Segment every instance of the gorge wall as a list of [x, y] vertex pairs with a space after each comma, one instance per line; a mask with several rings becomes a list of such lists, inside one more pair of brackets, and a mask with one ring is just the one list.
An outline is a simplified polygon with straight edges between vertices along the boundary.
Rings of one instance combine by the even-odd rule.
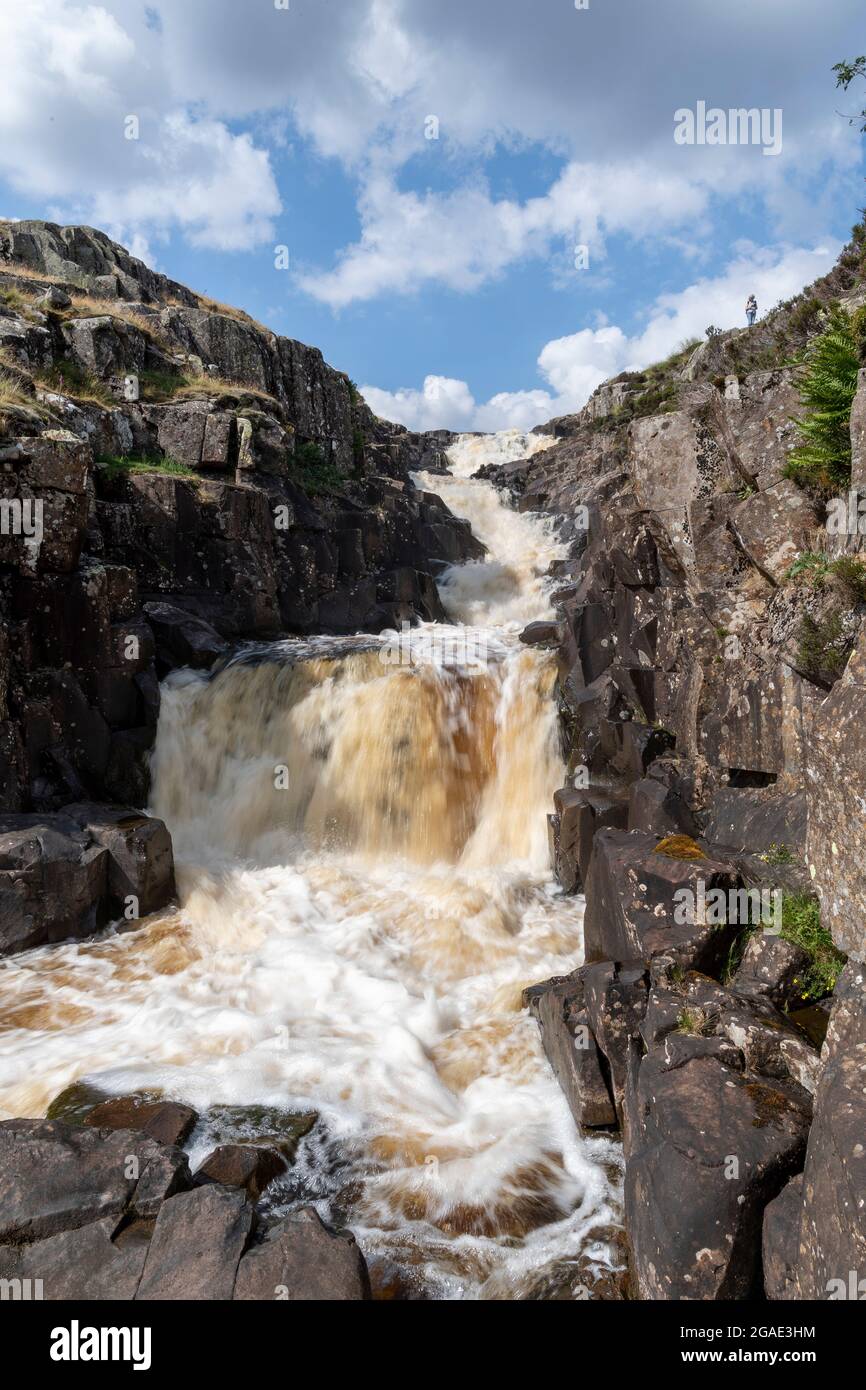
[[[117, 906], [117, 892], [107, 893], [96, 802], [146, 805], [149, 761], [159, 709], [159, 680], [176, 665], [208, 666], [235, 641], [290, 633], [371, 631], [444, 615], [432, 574], [449, 563], [482, 553], [466, 525], [409, 482], [409, 467], [441, 467], [441, 439], [424, 439], [374, 418], [346, 376], [329, 367], [317, 350], [275, 335], [242, 314], [201, 298], [149, 269], [97, 230], [22, 222], [0, 224], [0, 616], [0, 798], [9, 870], [16, 875], [0, 938], [0, 951], [67, 935], [77, 919], [85, 932]], [[33, 842], [33, 822], [8, 820], [70, 807], [75, 811], [52, 824], [53, 843]], [[141, 899], [152, 906], [173, 887], [170, 873], [158, 871], [159, 888], [139, 883]]]
[[[521, 507], [552, 512], [572, 539], [571, 557], [560, 564], [559, 624], [526, 635], [557, 647], [570, 775], [551, 813], [552, 850], [562, 886], [586, 892], [585, 966], [526, 994], [579, 1125], [607, 1125], [615, 1111], [626, 1156], [626, 1211], [634, 1295], [641, 1298], [850, 1298], [851, 1274], [866, 1265], [865, 1085], [866, 1077], [866, 811], [864, 534], [866, 371], [861, 370], [851, 415], [852, 474], [838, 501], [797, 485], [787, 467], [801, 409], [793, 358], [821, 327], [831, 304], [853, 313], [864, 303], [861, 239], [848, 247], [833, 273], [751, 329], [717, 335], [643, 374], [631, 373], [601, 387], [580, 414], [546, 425], [552, 446], [499, 475]], [[827, 974], [817, 980], [801, 920], [816, 926], [819, 913]], [[748, 916], [745, 890], [762, 890], [779, 915]], [[701, 896], [722, 889], [726, 908], [713, 919]], [[840, 502], [850, 524], [836, 526]]]

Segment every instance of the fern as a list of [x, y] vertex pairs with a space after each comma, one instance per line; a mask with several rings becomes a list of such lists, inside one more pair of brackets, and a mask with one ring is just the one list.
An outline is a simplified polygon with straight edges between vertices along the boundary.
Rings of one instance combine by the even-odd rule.
[[836, 308], [829, 315], [826, 330], [812, 340], [806, 350], [799, 385], [800, 398], [807, 411], [803, 419], [795, 422], [802, 442], [791, 451], [785, 474], [796, 481], [827, 491], [849, 481], [851, 468], [850, 422], [851, 407], [856, 391], [860, 360], [851, 318], [843, 309]]

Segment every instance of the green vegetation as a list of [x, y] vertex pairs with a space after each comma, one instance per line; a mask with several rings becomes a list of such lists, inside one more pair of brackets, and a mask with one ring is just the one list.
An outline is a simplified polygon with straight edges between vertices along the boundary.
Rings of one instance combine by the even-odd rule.
[[35, 379], [38, 385], [49, 391], [70, 397], [76, 400], [112, 408], [117, 402], [105, 383], [100, 380], [71, 360], [63, 360]]
[[820, 924], [820, 905], [817, 900], [806, 893], [783, 895], [781, 937], [804, 950], [809, 955], [809, 964], [802, 982], [802, 999], [807, 1000], [821, 999], [832, 992], [846, 958], [834, 945], [829, 931]]
[[[846, 91], [856, 78], [866, 78], [866, 55], [860, 55], [850, 62], [843, 61], [834, 65], [833, 69], [837, 78], [836, 85]], [[861, 132], [866, 132], [866, 108], [850, 118], [852, 124], [859, 121]]]
[[98, 468], [109, 481], [133, 474], [154, 473], [167, 474], [201, 482], [200, 476], [195, 470], [169, 457], [142, 457], [108, 456], [104, 455], [97, 458], [96, 463]]
[[823, 587], [830, 576], [837, 580], [844, 597], [852, 606], [866, 601], [866, 560], [854, 555], [844, 555], [832, 560], [826, 552], [802, 552], [788, 569], [784, 578], [789, 580], [802, 576], [808, 579], [815, 588]]
[[852, 646], [852, 638], [845, 633], [841, 613], [836, 611], [819, 620], [808, 614], [802, 616], [797, 633], [797, 657], [799, 665], [806, 674], [816, 679], [827, 677], [834, 682], [844, 671]]
[[306, 442], [295, 446], [290, 477], [310, 495], [325, 494], [339, 490], [346, 481], [337, 468], [326, 458], [320, 446], [314, 442]]
[[784, 474], [806, 488], [827, 495], [849, 482], [851, 467], [850, 422], [851, 406], [856, 392], [860, 355], [851, 315], [837, 306], [829, 314], [826, 329], [811, 341], [805, 350], [799, 383], [800, 396], [806, 411], [804, 419], [795, 421], [802, 442], [792, 450]]
[[794, 862], [794, 857], [790, 849], [786, 844], [782, 843], [773, 842], [766, 851], [758, 856], [763, 862], [769, 865], [788, 864]]
[[678, 1018], [676, 1031], [683, 1034], [698, 1035], [702, 1033], [704, 1025], [704, 1019], [699, 1010], [684, 1008]]

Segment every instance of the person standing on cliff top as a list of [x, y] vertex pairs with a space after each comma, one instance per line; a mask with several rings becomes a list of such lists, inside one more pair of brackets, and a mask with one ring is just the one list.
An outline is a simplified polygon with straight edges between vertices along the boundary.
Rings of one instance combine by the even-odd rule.
[[758, 308], [756, 299], [753, 293], [747, 300], [745, 308], [748, 326], [753, 326], [756, 319]]

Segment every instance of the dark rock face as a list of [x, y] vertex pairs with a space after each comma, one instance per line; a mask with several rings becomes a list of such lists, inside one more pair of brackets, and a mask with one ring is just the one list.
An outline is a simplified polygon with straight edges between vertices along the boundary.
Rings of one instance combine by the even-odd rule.
[[222, 1184], [226, 1186], [243, 1188], [253, 1200], [257, 1200], [267, 1185], [285, 1170], [285, 1161], [276, 1150], [252, 1145], [231, 1144], [218, 1146], [204, 1161], [195, 1173], [196, 1181]]
[[164, 906], [175, 893], [170, 839], [161, 823], [101, 803], [142, 808], [148, 803], [150, 758], [159, 711], [159, 680], [178, 665], [208, 669], [240, 640], [317, 632], [347, 634], [445, 618], [432, 573], [446, 565], [484, 554], [466, 522], [452, 516], [439, 498], [415, 489], [408, 470], [442, 463], [447, 433], [429, 439], [375, 419], [346, 376], [329, 367], [317, 350], [275, 335], [242, 314], [211, 304], [147, 268], [99, 231], [26, 221], [0, 227], [0, 279], [33, 303], [0, 313], [0, 348], [21, 382], [20, 403], [11, 402], [0, 417], [0, 749], [0, 954], [91, 932], [121, 914], [131, 920]]
[[642, 1299], [719, 1299], [748, 1297], [760, 1288], [759, 1250], [763, 1207], [801, 1163], [811, 1114], [803, 1106], [765, 1083], [747, 1080], [707, 1047], [712, 1040], [671, 1035], [640, 1066], [634, 1103], [637, 1118], [626, 1174], [626, 1221], [634, 1257], [633, 1270]]
[[52, 942], [87, 936], [114, 918], [124, 917], [131, 922], [170, 903], [176, 895], [171, 840], [163, 821], [123, 808], [77, 804], [55, 815], [9, 815], [0, 817], [0, 956]]
[[[160, 1125], [168, 1132], [181, 1133], [189, 1118], [174, 1114], [188, 1108], [166, 1104], [132, 1107], [126, 1097], [102, 1107], [104, 1120], [120, 1122], [123, 1106], [136, 1122], [136, 1129], [29, 1120], [0, 1122], [0, 1278], [15, 1281], [45, 1300], [344, 1300], [369, 1298], [369, 1282], [363, 1257], [350, 1234], [338, 1235], [326, 1228], [312, 1210], [301, 1211], [269, 1227], [262, 1225], [246, 1190], [214, 1180], [194, 1187], [184, 1153], [147, 1133]], [[139, 1126], [149, 1110], [144, 1133]]]
[[[808, 955], [781, 935], [775, 914], [792, 894], [820, 902], [822, 923], [854, 964], [865, 960], [863, 803], [866, 797], [864, 607], [852, 592], [803, 580], [794, 562], [808, 551], [862, 558], [862, 536], [837, 537], [825, 524], [825, 509], [783, 476], [801, 402], [789, 368], [766, 369], [774, 341], [799, 348], [820, 325], [790, 305], [768, 316], [756, 332], [723, 334], [651, 374], [629, 373], [599, 388], [583, 411], [542, 427], [556, 442], [519, 467], [520, 505], [554, 515], [571, 552], [557, 564], [560, 702], [571, 784], [556, 792], [550, 825], [553, 865], [564, 891], [586, 893], [586, 966], [539, 998], [527, 991], [544, 1033], [561, 1037], [568, 1012], [585, 1013], [615, 1099], [626, 1155], [627, 1222], [633, 1282], [642, 1298], [755, 1296], [825, 1298], [828, 1279], [865, 1265], [859, 1208], [866, 1188], [853, 1128], [866, 1132], [866, 1096], [858, 1070], [864, 1006], [845, 973], [837, 986], [833, 1028], [819, 1056], [824, 1000], [796, 1022], [783, 1011], [799, 1000]], [[864, 292], [854, 250], [803, 296], [820, 304]], [[677, 918], [677, 902], [722, 888], [729, 910], [720, 922], [699, 911]], [[545, 1046], [580, 1123], [580, 1093], [568, 1053], [545, 1038]], [[861, 480], [866, 392], [861, 381], [851, 417], [853, 484]], [[648, 982], [642, 1008], [627, 1007], [612, 985], [630, 972]], [[660, 840], [696, 840], [697, 857], [659, 854]], [[739, 1158], [739, 1179], [722, 1179], [728, 1157]], [[836, 636], [808, 647], [809, 626]], [[758, 918], [744, 893], [765, 893]]]
[[823, 1072], [816, 1096], [815, 1117], [810, 1134], [803, 1176], [797, 1259], [792, 1283], [799, 1299], [863, 1298], [863, 1285], [856, 1294], [851, 1293], [849, 1275], [853, 1270], [861, 1281], [866, 1264], [866, 1137], [863, 1120], [866, 1089], [866, 969], [854, 962], [848, 964], [836, 989], [834, 1007], [823, 1053]]
[[263, 1242], [249, 1250], [240, 1263], [233, 1297], [243, 1301], [266, 1300], [313, 1300], [344, 1301], [369, 1299], [370, 1292], [366, 1266], [362, 1255], [351, 1235], [336, 1236], [325, 1227], [313, 1209], [303, 1209], [276, 1225], [267, 1235]]

